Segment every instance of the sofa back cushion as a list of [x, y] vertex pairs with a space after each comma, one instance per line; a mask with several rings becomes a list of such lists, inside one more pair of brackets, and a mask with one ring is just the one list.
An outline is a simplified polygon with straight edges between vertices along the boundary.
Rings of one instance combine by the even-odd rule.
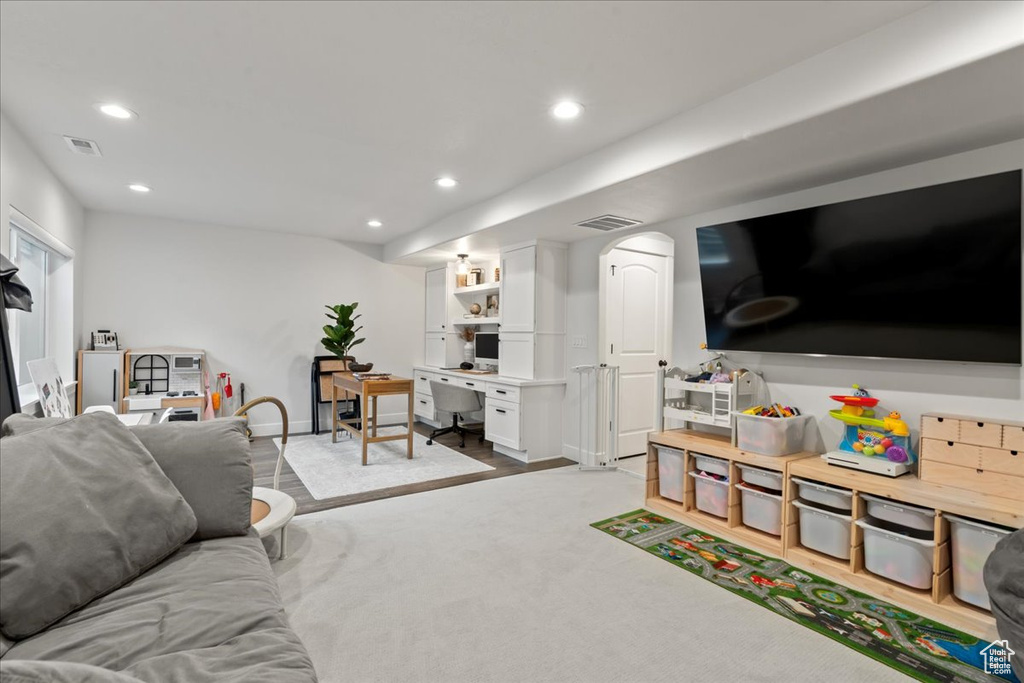
[[[246, 420], [242, 418], [227, 418], [200, 422], [170, 422], [161, 424], [131, 427], [131, 432], [137, 436], [191, 507], [197, 519], [198, 525], [194, 540], [246, 534], [250, 527], [252, 489], [253, 485], [250, 446], [245, 434]], [[5, 436], [24, 434], [65, 422], [68, 418], [41, 418], [15, 413], [3, 422], [2, 432]]]
[[114, 415], [93, 412], [22, 435], [3, 438], [0, 454], [0, 632], [16, 641], [41, 631], [78, 608], [132, 580], [173, 553], [195, 533], [197, 523], [192, 510], [143, 445]]
[[226, 418], [201, 422], [170, 422], [162, 424], [132, 427], [131, 431], [144, 445], [191, 506], [197, 518], [198, 526], [194, 540], [243, 535], [250, 529], [253, 479], [249, 441], [245, 434], [246, 420], [242, 418]]

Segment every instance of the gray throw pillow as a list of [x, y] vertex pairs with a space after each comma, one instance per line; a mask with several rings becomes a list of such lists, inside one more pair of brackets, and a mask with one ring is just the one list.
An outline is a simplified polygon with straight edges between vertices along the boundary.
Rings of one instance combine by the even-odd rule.
[[[226, 418], [201, 422], [170, 422], [162, 424], [131, 427], [131, 431], [138, 437], [191, 507], [197, 519], [198, 527], [193, 540], [197, 540], [246, 534], [250, 528], [251, 512], [252, 474], [250, 447], [245, 432], [246, 420], [242, 418]], [[24, 414], [14, 414], [4, 421], [2, 429], [3, 436], [16, 436], [66, 422], [69, 418], [39, 418]]]
[[125, 584], [169, 556], [192, 536], [196, 528], [195, 516], [185, 500], [136, 437], [111, 414], [93, 412], [19, 436], [4, 437], [0, 449], [0, 571], [0, 632], [14, 640], [29, 637], [97, 598]]
[[172, 422], [155, 425], [131, 427], [132, 431], [140, 440], [191, 506], [197, 518], [198, 526], [194, 540], [202, 540], [219, 537], [245, 535], [250, 529], [253, 479], [250, 445], [245, 433], [246, 422], [245, 418], [226, 418], [200, 422]]

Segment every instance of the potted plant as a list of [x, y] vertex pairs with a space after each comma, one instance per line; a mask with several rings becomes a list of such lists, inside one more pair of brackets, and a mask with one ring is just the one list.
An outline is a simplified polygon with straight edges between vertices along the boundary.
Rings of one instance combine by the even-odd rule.
[[351, 304], [326, 305], [330, 312], [326, 314], [333, 324], [325, 325], [323, 329], [325, 336], [321, 342], [327, 350], [348, 363], [349, 369], [359, 372], [365, 372], [372, 368], [372, 363], [366, 364], [354, 364], [355, 358], [349, 354], [353, 347], [363, 342], [365, 338], [356, 338], [356, 334], [363, 326], [356, 327], [355, 322], [362, 315], [352, 315], [358, 305], [358, 301]]
[[128, 384], [129, 395], [136, 395], [138, 392], [138, 382], [135, 380], [130, 380]]

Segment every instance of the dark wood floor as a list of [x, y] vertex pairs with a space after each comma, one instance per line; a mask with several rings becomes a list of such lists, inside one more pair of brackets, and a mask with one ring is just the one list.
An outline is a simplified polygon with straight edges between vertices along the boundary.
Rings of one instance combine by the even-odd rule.
[[[437, 442], [488, 465], [495, 469], [484, 472], [378, 490], [329, 499], [317, 500], [312, 497], [286, 461], [283, 465], [280, 481], [280, 489], [294, 498], [297, 504], [297, 515], [344, 506], [480, 481], [575, 464], [572, 460], [561, 458], [527, 464], [493, 451], [490, 441], [479, 443], [474, 435], [467, 436], [465, 449], [458, 449], [458, 437], [451, 433], [438, 438]], [[255, 482], [257, 486], [271, 487], [278, 450], [270, 437], [259, 437], [253, 440], [252, 451], [255, 473]], [[415, 428], [420, 434], [429, 435], [431, 428], [418, 423]]]

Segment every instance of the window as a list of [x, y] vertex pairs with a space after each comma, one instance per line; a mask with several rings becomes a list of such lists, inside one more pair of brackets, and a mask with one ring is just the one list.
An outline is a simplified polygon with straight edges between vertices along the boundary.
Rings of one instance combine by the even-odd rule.
[[47, 356], [55, 359], [63, 377], [73, 378], [73, 251], [12, 207], [10, 227], [10, 258], [18, 268], [18, 276], [31, 291], [33, 302], [32, 312], [9, 310], [10, 335], [15, 376], [23, 402], [34, 397], [35, 393], [27, 363]]

